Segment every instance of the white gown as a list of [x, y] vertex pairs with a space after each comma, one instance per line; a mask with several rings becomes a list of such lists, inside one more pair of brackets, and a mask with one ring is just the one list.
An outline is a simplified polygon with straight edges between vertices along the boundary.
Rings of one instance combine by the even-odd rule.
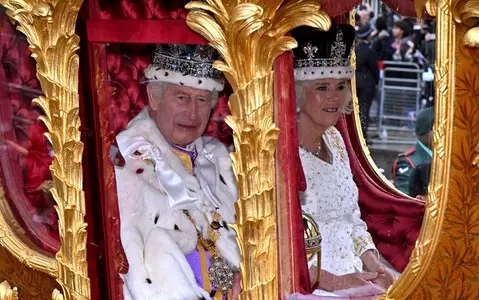
[[[341, 275], [363, 271], [363, 265], [360, 257], [365, 251], [372, 249], [378, 254], [370, 235], [367, 230], [367, 225], [361, 220], [358, 202], [358, 188], [353, 180], [346, 148], [343, 139], [336, 128], [331, 127], [323, 134], [323, 139], [332, 159], [332, 164], [325, 162], [304, 149], [300, 148], [300, 155], [307, 182], [307, 189], [301, 196], [303, 210], [311, 215], [317, 223], [322, 236], [321, 251], [321, 269], [328, 271], [336, 275]], [[317, 265], [317, 262], [313, 261], [309, 265]]]

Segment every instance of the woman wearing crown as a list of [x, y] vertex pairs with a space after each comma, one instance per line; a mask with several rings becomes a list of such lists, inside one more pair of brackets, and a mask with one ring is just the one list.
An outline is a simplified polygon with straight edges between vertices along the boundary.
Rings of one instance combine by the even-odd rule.
[[[352, 99], [350, 80], [355, 73], [350, 64], [350, 53], [354, 43], [355, 31], [353, 27], [348, 25], [333, 25], [330, 31], [324, 32], [309, 28], [300, 28], [292, 33], [300, 45], [294, 52], [294, 68], [295, 84], [298, 112], [298, 131], [300, 156], [307, 182], [307, 189], [301, 196], [303, 210], [312, 216], [318, 225], [322, 237], [321, 248], [321, 262], [310, 261], [310, 272], [313, 285], [317, 287], [315, 294], [328, 294], [324, 291], [356, 290], [366, 286], [388, 288], [394, 280], [393, 276], [380, 262], [376, 248], [368, 231], [365, 222], [361, 220], [358, 202], [358, 189], [353, 179], [344, 142], [339, 132], [334, 126], [340, 117], [347, 109]], [[320, 282], [316, 281], [317, 268], [320, 264]]]

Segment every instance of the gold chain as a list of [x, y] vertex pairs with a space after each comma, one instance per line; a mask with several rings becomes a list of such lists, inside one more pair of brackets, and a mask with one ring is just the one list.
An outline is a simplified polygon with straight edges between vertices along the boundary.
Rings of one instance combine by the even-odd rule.
[[220, 215], [217, 211], [213, 211], [213, 221], [208, 228], [208, 233], [209, 239], [204, 239], [201, 233], [198, 229], [194, 220], [191, 216], [187, 210], [183, 210], [183, 212], [187, 218], [191, 221], [196, 230], [199, 243], [206, 249], [214, 254], [216, 254], [216, 249], [215, 242], [219, 239], [220, 235], [219, 231], [218, 231], [221, 226], [216, 228], [217, 229], [214, 228], [216, 224], [219, 224]]

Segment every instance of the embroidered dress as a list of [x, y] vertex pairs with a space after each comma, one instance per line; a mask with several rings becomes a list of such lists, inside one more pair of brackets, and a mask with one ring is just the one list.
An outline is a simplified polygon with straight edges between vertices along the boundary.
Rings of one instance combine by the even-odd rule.
[[[312, 215], [318, 225], [322, 237], [321, 250], [321, 269], [328, 271], [336, 275], [341, 275], [363, 271], [363, 265], [360, 257], [365, 251], [372, 249], [377, 253], [375, 246], [365, 224], [361, 219], [358, 203], [358, 189], [353, 179], [345, 146], [340, 134], [335, 127], [329, 127], [323, 136], [324, 144], [330, 153], [331, 163], [325, 162], [306, 150], [300, 148], [300, 155], [306, 178], [308, 188], [301, 196], [304, 211]], [[311, 265], [317, 265], [317, 261], [312, 261]]]

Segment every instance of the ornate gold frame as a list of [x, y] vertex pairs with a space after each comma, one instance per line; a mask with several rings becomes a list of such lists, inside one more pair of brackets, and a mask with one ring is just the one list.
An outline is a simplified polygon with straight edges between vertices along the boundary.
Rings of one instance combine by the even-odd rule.
[[[189, 26], [204, 36], [222, 55], [224, 61], [216, 63], [216, 67], [225, 73], [234, 90], [230, 103], [232, 115], [227, 122], [233, 128], [236, 151], [232, 156], [235, 172], [239, 183], [238, 222], [236, 227], [243, 256], [242, 299], [276, 299], [278, 295], [278, 255], [275, 192], [274, 155], [278, 133], [273, 121], [273, 61], [278, 55], [295, 47], [296, 42], [285, 34], [296, 26], [305, 25], [328, 29], [330, 22], [328, 16], [322, 13], [317, 0], [250, 0], [248, 4], [240, 0], [209, 0], [189, 2], [188, 8], [192, 9], [187, 20]], [[75, 22], [82, 0], [0, 0], [11, 18], [18, 22], [18, 29], [27, 36], [33, 56], [37, 62], [37, 74], [45, 96], [34, 100], [46, 112], [42, 119], [48, 127], [48, 138], [52, 144], [55, 154], [51, 169], [53, 177], [52, 193], [56, 202], [62, 246], [55, 259], [43, 256], [20, 241], [2, 214], [0, 218], [0, 243], [26, 265], [56, 277], [64, 292], [53, 291], [51, 299], [90, 299], [90, 290], [86, 258], [85, 201], [82, 189], [82, 175], [81, 156], [83, 148], [79, 133], [78, 60], [77, 54], [79, 37], [74, 34]], [[472, 266], [477, 259], [478, 253], [465, 257], [464, 242], [455, 242], [448, 238], [451, 232], [465, 232], [465, 225], [448, 222], [445, 215], [453, 216], [453, 205], [466, 203], [470, 209], [477, 207], [459, 196], [457, 182], [450, 179], [454, 172], [451, 164], [458, 158], [471, 159], [471, 166], [479, 164], [479, 143], [457, 155], [453, 134], [455, 115], [456, 96], [455, 91], [456, 55], [461, 46], [456, 41], [458, 32], [465, 32], [460, 38], [466, 45], [477, 46], [479, 39], [478, 27], [470, 28], [476, 25], [479, 14], [479, 0], [416, 0], [419, 12], [426, 6], [428, 13], [437, 17], [437, 44], [436, 79], [437, 97], [433, 170], [422, 230], [408, 266], [398, 281], [383, 295], [382, 299], [402, 299], [412, 296], [424, 298], [438, 290], [463, 285], [464, 281], [445, 282], [441, 285], [419, 283], [440, 278], [441, 258], [435, 248], [454, 253], [463, 258], [458, 266]], [[468, 233], [477, 234], [479, 217], [467, 222]], [[468, 269], [462, 274], [479, 276], [478, 271]], [[10, 290], [9, 286], [3, 285], [1, 290]], [[8, 299], [0, 293], [0, 299]]]
[[17, 29], [26, 35], [32, 55], [36, 61], [37, 75], [45, 95], [34, 99], [34, 103], [41, 107], [45, 114], [40, 118], [48, 128], [47, 138], [53, 146], [54, 156], [50, 169], [52, 173], [53, 185], [51, 192], [56, 203], [56, 210], [58, 214], [61, 247], [55, 258], [50, 258], [31, 250], [17, 238], [3, 216], [0, 219], [0, 227], [6, 234], [0, 241], [1, 245], [26, 264], [55, 277], [63, 289], [63, 294], [56, 290], [52, 294], [52, 299], [90, 299], [90, 286], [87, 272], [86, 249], [85, 198], [82, 189], [83, 179], [81, 162], [83, 147], [80, 137], [79, 99], [78, 90], [78, 75], [79, 59], [77, 54], [79, 38], [75, 33], [76, 19], [82, 0], [69, 1], [63, 0], [44, 1], [28, 0], [19, 0], [15, 1], [1, 0], [0, 2], [7, 10], [7, 15], [18, 23]]

